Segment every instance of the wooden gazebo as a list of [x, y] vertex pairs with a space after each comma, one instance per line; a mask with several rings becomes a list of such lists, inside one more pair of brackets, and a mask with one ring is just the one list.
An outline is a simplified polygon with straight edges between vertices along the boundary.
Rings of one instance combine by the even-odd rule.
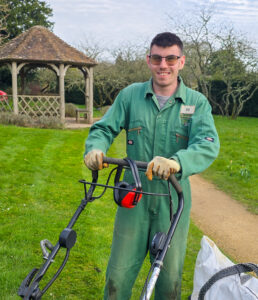
[[[7, 64], [11, 70], [12, 76], [12, 90], [13, 110], [14, 114], [25, 114], [32, 117], [43, 116], [52, 116], [59, 117], [64, 123], [65, 117], [65, 98], [64, 77], [69, 67], [76, 67], [82, 71], [86, 82], [85, 99], [86, 122], [91, 124], [93, 120], [93, 68], [97, 63], [92, 59], [88, 57], [84, 54], [66, 43], [46, 28], [41, 26], [34, 26], [2, 46], [0, 49], [0, 65]], [[43, 67], [51, 68], [57, 75], [59, 79], [59, 95], [52, 96], [40, 95], [18, 95], [17, 77], [20, 74], [22, 80], [30, 68]]]

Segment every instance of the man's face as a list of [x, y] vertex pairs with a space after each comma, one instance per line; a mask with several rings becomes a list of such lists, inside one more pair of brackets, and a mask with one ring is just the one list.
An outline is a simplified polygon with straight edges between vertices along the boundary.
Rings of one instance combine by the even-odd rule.
[[154, 92], [156, 88], [157, 89], [162, 89], [171, 87], [175, 87], [177, 84], [177, 79], [179, 70], [183, 69], [185, 61], [185, 56], [182, 56], [180, 49], [177, 45], [172, 46], [163, 48], [153, 44], [150, 55], [158, 55], [164, 57], [171, 55], [179, 56], [180, 57], [173, 66], [169, 65], [163, 57], [162, 61], [157, 65], [153, 64], [147, 54], [147, 63], [152, 74]]

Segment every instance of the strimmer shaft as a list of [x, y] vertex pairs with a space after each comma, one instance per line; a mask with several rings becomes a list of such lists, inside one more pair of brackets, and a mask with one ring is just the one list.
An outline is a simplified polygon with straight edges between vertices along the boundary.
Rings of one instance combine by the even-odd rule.
[[160, 266], [156, 266], [153, 271], [152, 274], [152, 275], [148, 283], [146, 292], [145, 293], [142, 299], [140, 300], [148, 300], [150, 299], [154, 288], [157, 280], [159, 276], [160, 272], [161, 271]]

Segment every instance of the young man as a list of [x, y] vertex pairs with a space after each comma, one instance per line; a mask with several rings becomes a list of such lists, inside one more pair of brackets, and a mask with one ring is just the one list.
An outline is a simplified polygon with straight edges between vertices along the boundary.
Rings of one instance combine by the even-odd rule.
[[[208, 101], [203, 95], [186, 87], [179, 75], [179, 71], [184, 67], [185, 59], [182, 42], [174, 33], [166, 32], [157, 35], [151, 42], [150, 51], [146, 58], [152, 77], [149, 82], [132, 84], [120, 92], [112, 106], [101, 120], [92, 126], [86, 142], [85, 163], [88, 168], [94, 170], [103, 168], [102, 159], [115, 138], [123, 128], [127, 133], [127, 154], [130, 159], [149, 162], [147, 172], [148, 180], [143, 172], [140, 172], [143, 190], [155, 193], [167, 193], [167, 182], [162, 179], [167, 179], [171, 173], [175, 173], [183, 189], [185, 204], [183, 212], [165, 259], [164, 264], [155, 288], [155, 300], [181, 299], [181, 280], [189, 225], [191, 202], [191, 195], [188, 176], [201, 172], [211, 164], [218, 154], [219, 148], [219, 141]], [[116, 216], [111, 254], [106, 274], [106, 282], [104, 299], [112, 299], [123, 300], [130, 299], [132, 287], [149, 248], [154, 235], [158, 232], [167, 232], [170, 224], [170, 214], [169, 201], [164, 197], [157, 197], [143, 196], [137, 206], [131, 209], [119, 207]], [[129, 183], [134, 182], [131, 173], [126, 170], [124, 180]], [[173, 209], [176, 210], [177, 202], [177, 194], [172, 190]], [[151, 182], [152, 174], [156, 175]], [[154, 257], [150, 256], [152, 262]]]

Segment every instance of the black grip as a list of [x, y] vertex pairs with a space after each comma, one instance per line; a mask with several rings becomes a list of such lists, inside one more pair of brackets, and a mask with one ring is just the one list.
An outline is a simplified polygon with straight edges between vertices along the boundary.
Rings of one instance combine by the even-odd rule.
[[[126, 160], [122, 159], [113, 158], [109, 157], [103, 157], [103, 163], [114, 164], [114, 165], [123, 166], [129, 166], [129, 164]], [[138, 168], [147, 169], [147, 167], [148, 163], [146, 162], [138, 161], [134, 161]]]
[[[103, 163], [114, 164], [114, 165], [123, 166], [129, 166], [129, 164], [126, 160], [122, 159], [113, 158], [109, 157], [103, 157]], [[171, 174], [169, 178], [170, 181], [173, 186], [178, 194], [182, 193], [182, 189], [174, 174]], [[138, 161], [134, 161], [138, 168], [145, 169], [146, 171], [148, 163], [146, 162]]]

